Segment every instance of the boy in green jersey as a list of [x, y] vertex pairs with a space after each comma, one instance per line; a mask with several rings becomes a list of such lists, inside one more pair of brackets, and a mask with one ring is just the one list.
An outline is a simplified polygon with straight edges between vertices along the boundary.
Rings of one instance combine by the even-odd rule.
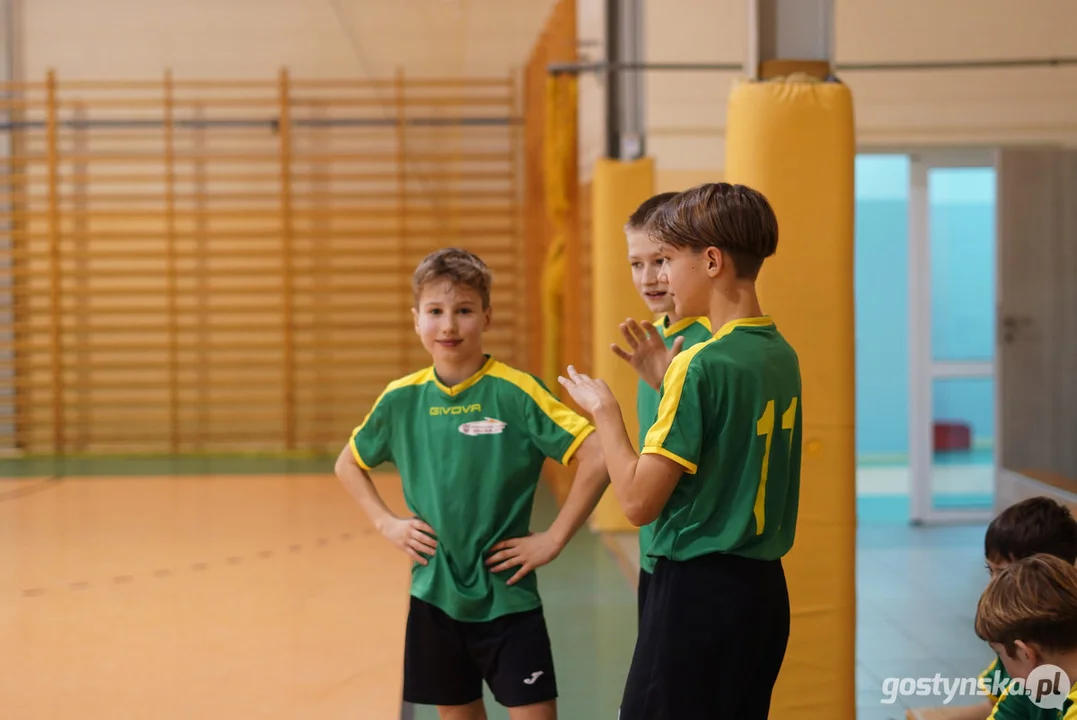
[[[484, 679], [513, 720], [549, 720], [556, 717], [557, 690], [552, 655], [534, 570], [554, 559], [593, 511], [609, 480], [593, 426], [558, 400], [540, 381], [483, 353], [482, 338], [491, 321], [489, 270], [479, 258], [465, 250], [447, 249], [430, 254], [419, 265], [413, 277], [415, 329], [434, 364], [387, 385], [335, 463], [337, 475], [378, 530], [414, 561], [405, 648], [404, 701], [437, 706], [442, 719], [479, 720], [486, 717], [482, 699]], [[575, 481], [557, 518], [545, 532], [531, 533], [529, 527], [535, 490], [546, 457], [565, 464], [579, 460]], [[385, 462], [393, 462], [401, 475], [405, 500], [414, 517], [397, 518], [379, 497], [367, 472]]]
[[[984, 541], [985, 564], [992, 577], [1013, 562], [1037, 554], [1050, 554], [1070, 564], [1077, 562], [1077, 521], [1066, 507], [1047, 497], [1033, 497], [1010, 506], [993, 519], [986, 531]], [[987, 698], [983, 703], [965, 708], [950, 710], [954, 720], [982, 720], [989, 717], [995, 720], [1056, 720], [1058, 716], [1056, 709], [1039, 707], [1026, 694], [1008, 692], [1012, 679], [1000, 658], [996, 658], [980, 676], [980, 688]]]
[[662, 247], [663, 271], [679, 316], [708, 315], [715, 336], [674, 356], [663, 376], [659, 409], [639, 457], [632, 449], [617, 402], [606, 384], [569, 369], [567, 378], [559, 378], [582, 408], [594, 416], [616, 497], [630, 521], [640, 526], [657, 520], [650, 554], [657, 559], [621, 704], [621, 720], [720, 717], [765, 720], [788, 641], [790, 618], [789, 598], [781, 559], [793, 545], [799, 499], [802, 423], [801, 386], [798, 356], [760, 307], [754, 283], [764, 260], [775, 252], [779, 233], [773, 209], [760, 193], [744, 186], [718, 183], [688, 189], [663, 205], [648, 224], [648, 234]]
[[[637, 391], [637, 416], [639, 427], [639, 448], [644, 447], [645, 434], [657, 417], [662, 374], [669, 359], [685, 346], [691, 346], [710, 338], [711, 328], [707, 316], [681, 318], [677, 313], [667, 285], [660, 277], [663, 261], [659, 248], [646, 233], [646, 225], [662, 204], [676, 196], [675, 191], [656, 195], [643, 202], [629, 218], [625, 226], [629, 262], [634, 285], [650, 311], [659, 317], [655, 323], [628, 320], [619, 327], [631, 351], [627, 352], [617, 345], [612, 346], [613, 352], [630, 364], [640, 376]], [[638, 613], [641, 618], [651, 575], [654, 571], [655, 559], [648, 554], [655, 527], [653, 522], [639, 528], [640, 568], [637, 593]]]
[[1036, 554], [1007, 564], [994, 574], [978, 603], [975, 621], [976, 634], [991, 645], [1010, 677], [1024, 681], [1009, 685], [990, 717], [996, 719], [1008, 695], [1025, 697], [1033, 707], [1048, 711], [1050, 717], [1065, 720], [1077, 720], [1077, 608], [1077, 570], [1072, 563], [1050, 554]]

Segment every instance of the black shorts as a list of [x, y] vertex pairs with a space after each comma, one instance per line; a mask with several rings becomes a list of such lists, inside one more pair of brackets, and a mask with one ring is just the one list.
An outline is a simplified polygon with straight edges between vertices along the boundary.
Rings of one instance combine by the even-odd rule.
[[783, 662], [789, 636], [790, 610], [786, 581], [781, 561], [758, 561], [730, 555], [712, 554], [686, 561], [660, 559], [649, 582], [636, 647], [627, 678], [619, 718], [623, 720], [708, 720], [715, 719], [767, 720], [772, 691]]
[[649, 585], [652, 577], [651, 573], [641, 569], [639, 573], [637, 593], [638, 626], [642, 624], [644, 608]]
[[467, 704], [482, 699], [484, 679], [499, 704], [508, 707], [519, 707], [557, 699], [557, 690], [550, 642], [542, 608], [503, 616], [487, 622], [463, 622], [455, 620], [433, 605], [411, 596], [406, 632], [404, 666], [404, 701], [413, 704], [448, 706]]

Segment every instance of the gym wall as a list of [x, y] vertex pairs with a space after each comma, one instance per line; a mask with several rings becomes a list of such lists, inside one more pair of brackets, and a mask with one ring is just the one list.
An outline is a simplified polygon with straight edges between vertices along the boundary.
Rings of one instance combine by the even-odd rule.
[[37, 78], [53, 67], [61, 78], [156, 78], [167, 67], [178, 77], [261, 78], [287, 66], [296, 77], [340, 78], [389, 77], [400, 67], [410, 75], [445, 77], [506, 75], [510, 68], [521, 66], [553, 4], [552, 0], [505, 2], [498, 0], [187, 0], [105, 0], [76, 4], [65, 0], [22, 0], [22, 43], [26, 78]]
[[[1035, 141], [1070, 142], [1077, 139], [1077, 100], [1063, 89], [1077, 84], [1077, 66], [1048, 68], [913, 70], [891, 71], [839, 70], [840, 78], [852, 88], [855, 105], [858, 144], [861, 148], [938, 144], [999, 144]], [[1065, 0], [1043, 0], [1031, 8], [1003, 0], [953, 0], [943, 3], [926, 0], [835, 0], [835, 64], [931, 61], [959, 61], [1077, 56], [1077, 38], [1068, 30], [1077, 25], [1077, 4]], [[702, 177], [719, 176], [724, 166], [725, 101], [740, 72], [652, 72], [645, 76], [647, 146], [656, 163], [656, 187], [664, 190], [692, 184]], [[743, 63], [746, 52], [747, 20], [743, 0], [680, 0], [646, 3], [645, 48], [647, 62]], [[581, 78], [581, 107], [599, 120], [587, 122], [581, 117], [580, 139], [581, 175], [587, 181], [595, 158], [604, 152], [603, 84], [592, 76]], [[584, 54], [601, 61], [604, 50], [603, 0], [578, 0], [579, 31]]]
[[[21, 4], [14, 93], [15, 168], [2, 212], [12, 224], [0, 232], [0, 261], [14, 259], [14, 321], [0, 316], [0, 398], [17, 398], [0, 409], [0, 447], [40, 454], [135, 450], [326, 449], [338, 448], [385, 383], [427, 362], [410, 326], [410, 270], [421, 255], [448, 243], [466, 243], [485, 256], [499, 279], [492, 297], [498, 308], [489, 350], [511, 362], [523, 356], [520, 232], [518, 216], [520, 91], [517, 70], [550, 5], [530, 2], [525, 9], [492, 2], [336, 2], [153, 3], [107, 0], [88, 8], [50, 1]], [[502, 123], [442, 124], [458, 117], [500, 118]], [[372, 125], [333, 126], [333, 120], [374, 120]], [[110, 126], [78, 126], [80, 120], [110, 121]], [[232, 122], [202, 128], [201, 120]]]

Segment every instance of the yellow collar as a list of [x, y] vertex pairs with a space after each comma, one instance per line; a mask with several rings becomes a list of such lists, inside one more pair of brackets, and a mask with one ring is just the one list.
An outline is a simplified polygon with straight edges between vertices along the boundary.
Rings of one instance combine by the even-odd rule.
[[725, 323], [713, 336], [716, 340], [729, 334], [739, 327], [765, 327], [773, 324], [773, 321], [769, 315], [756, 317], [740, 318]]
[[486, 360], [479, 370], [469, 377], [461, 382], [451, 387], [446, 385], [439, 379], [435, 370], [431, 366], [431, 372], [435, 385], [441, 390], [450, 396], [455, 396], [474, 385], [487, 373], [496, 361], [492, 356], [486, 356]]

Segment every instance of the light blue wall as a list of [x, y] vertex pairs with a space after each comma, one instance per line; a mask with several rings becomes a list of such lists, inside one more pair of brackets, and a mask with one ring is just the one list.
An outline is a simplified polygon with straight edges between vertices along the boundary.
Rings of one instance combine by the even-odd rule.
[[[908, 453], [908, 278], [908, 206], [909, 164], [907, 156], [861, 156], [857, 157], [855, 262], [857, 382], [857, 452], [862, 457]], [[991, 359], [994, 345], [994, 170], [987, 168], [934, 170], [929, 180], [932, 278], [932, 345], [936, 360]], [[936, 419], [971, 423], [975, 440], [990, 442], [993, 435], [993, 386], [989, 380], [941, 380], [934, 384], [934, 410]]]

